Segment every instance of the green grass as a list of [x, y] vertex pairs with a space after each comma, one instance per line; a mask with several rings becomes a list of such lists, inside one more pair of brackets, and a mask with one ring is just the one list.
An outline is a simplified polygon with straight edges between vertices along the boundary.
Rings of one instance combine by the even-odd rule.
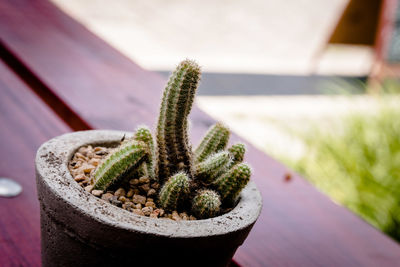
[[313, 134], [308, 134], [304, 139], [307, 149], [306, 155], [296, 162], [286, 162], [298, 172], [303, 175], [319, 189], [329, 195], [333, 200], [342, 204], [359, 215], [375, 227], [380, 229], [398, 241], [400, 241], [400, 108], [383, 108], [375, 114], [363, 115], [353, 115], [345, 119], [341, 127], [335, 127], [330, 131], [313, 131]]

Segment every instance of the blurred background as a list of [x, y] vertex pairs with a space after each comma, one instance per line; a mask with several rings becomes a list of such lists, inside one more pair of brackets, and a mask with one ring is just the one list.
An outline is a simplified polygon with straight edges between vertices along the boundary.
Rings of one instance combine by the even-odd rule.
[[400, 97], [400, 6], [397, 0], [292, 0], [270, 1], [244, 0], [198, 1], [156, 1], [116, 0], [111, 3], [105, 0], [52, 0], [55, 4], [141, 66], [167, 76], [183, 58], [196, 59], [203, 67], [204, 73], [198, 95], [198, 105], [214, 117], [224, 122], [259, 148], [281, 161], [303, 176], [338, 203], [346, 206], [370, 223], [400, 242]]

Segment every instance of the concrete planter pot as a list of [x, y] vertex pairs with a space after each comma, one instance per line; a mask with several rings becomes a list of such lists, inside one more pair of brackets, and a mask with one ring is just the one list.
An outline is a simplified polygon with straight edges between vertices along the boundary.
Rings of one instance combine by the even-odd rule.
[[36, 171], [38, 195], [41, 209], [42, 266], [118, 266], [123, 264], [138, 265], [185, 265], [224, 266], [228, 265], [236, 250], [244, 241], [258, 217], [260, 213], [262, 203], [260, 194], [254, 183], [250, 182], [241, 193], [241, 199], [235, 208], [228, 213], [211, 219], [192, 221], [182, 221], [178, 222], [165, 219], [155, 219], [135, 214], [112, 205], [88, 193], [75, 182], [69, 172], [67, 165], [74, 152], [81, 146], [90, 144], [97, 145], [110, 145], [119, 141], [125, 132], [100, 130], [77, 132], [63, 135], [46, 142], [39, 148], [36, 158]]

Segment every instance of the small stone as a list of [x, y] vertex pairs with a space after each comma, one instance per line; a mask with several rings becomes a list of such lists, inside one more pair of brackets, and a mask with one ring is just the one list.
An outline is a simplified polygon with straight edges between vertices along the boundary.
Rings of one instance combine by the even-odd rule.
[[140, 209], [141, 211], [142, 207], [142, 206], [139, 202], [137, 205], [136, 203], [136, 207], [135, 205], [136, 209]]
[[148, 184], [144, 184], [139, 187], [139, 188], [145, 192], [147, 193], [150, 189], [150, 185]]
[[139, 178], [139, 182], [142, 184], [149, 183], [150, 181], [151, 180], [147, 177], [144, 176]]
[[98, 197], [102, 195], [103, 193], [103, 191], [101, 190], [92, 190], [91, 192], [93, 195]]
[[86, 155], [87, 149], [86, 147], [83, 147], [79, 148], [78, 152], [75, 154], [81, 153], [79, 154]]
[[153, 210], [152, 214], [149, 216], [152, 217], [152, 215], [155, 216], [156, 219], [159, 215], [160, 217], [164, 214], [161, 215], [161, 210], [160, 209], [157, 209]]
[[118, 200], [119, 199], [115, 196], [113, 196], [112, 198], [111, 196], [110, 203], [116, 206], [120, 207], [122, 206], [122, 202]]
[[77, 175], [74, 179], [75, 181], [80, 182], [81, 182], [87, 179], [88, 178], [84, 175], [80, 174], [81, 175]]
[[153, 209], [152, 207], [144, 207], [143, 209], [142, 207], [142, 212], [143, 212], [145, 216], [148, 216], [152, 213]]
[[156, 190], [152, 188], [148, 190], [147, 195], [148, 196], [152, 196], [156, 194]]
[[94, 186], [92, 185], [88, 185], [90, 186], [87, 186], [83, 189], [86, 189], [84, 190], [90, 193], [92, 190]]
[[75, 163], [73, 167], [73, 169], [77, 169], [81, 167], [82, 165], [82, 161], [79, 161], [75, 162]]
[[89, 161], [89, 165], [90, 164], [97, 167], [99, 165], [100, 161], [100, 159], [94, 158], [93, 158]]
[[178, 169], [184, 169], [185, 167], [185, 163], [183, 162], [179, 162], [178, 165]]
[[125, 203], [127, 199], [126, 198], [125, 196], [121, 196], [117, 199], [123, 203]]
[[110, 200], [113, 196], [113, 194], [106, 192], [108, 193], [103, 194], [101, 198], [106, 201], [110, 201]]
[[133, 202], [127, 201], [123, 204], [130, 208], [134, 208], [135, 204], [131, 203]]
[[95, 154], [98, 155], [104, 155], [108, 154], [108, 152], [106, 148], [102, 147], [95, 147], [94, 150]]
[[118, 197], [123, 196], [125, 196], [125, 190], [123, 188], [119, 188], [115, 191], [114, 195]]
[[178, 213], [177, 211], [173, 211], [172, 214], [171, 218], [176, 221], [180, 221], [181, 219], [181, 218]]
[[160, 184], [156, 182], [152, 184], [151, 183], [151, 187], [156, 190], [158, 189], [160, 185], [158, 185]]
[[134, 204], [131, 202], [126, 202], [122, 204], [122, 208], [126, 209], [126, 210], [130, 211], [134, 208]]
[[142, 210], [140, 209], [133, 209], [132, 212], [136, 214], [144, 216], [144, 214]]
[[147, 198], [147, 200], [145, 201], [150, 202], [154, 202], [153, 198]]
[[139, 184], [139, 179], [132, 179], [129, 181], [130, 185], [135, 185]]
[[133, 189], [133, 194], [136, 195], [136, 194], [140, 194], [140, 190], [136, 188]]
[[82, 161], [87, 161], [87, 158], [81, 153], [77, 152], [75, 155], [75, 158], [80, 159], [84, 160]]
[[183, 213], [180, 213], [180, 218], [181, 216], [182, 220], [188, 220], [189, 218], [189, 217], [185, 212], [181, 212]]
[[155, 203], [153, 202], [146, 202], [145, 205], [145, 207], [152, 207], [153, 209], [156, 208]]
[[143, 205], [146, 203], [146, 197], [139, 195], [135, 194], [132, 198], [132, 202], [136, 204], [139, 203]]
[[159, 211], [159, 216], [162, 217], [165, 213], [166, 212], [162, 209], [158, 209]]
[[126, 195], [126, 197], [130, 198], [131, 197], [135, 194], [134, 193], [133, 189], [129, 189]]
[[81, 168], [85, 174], [89, 173], [94, 169], [96, 168], [92, 165], [90, 165], [86, 163], [84, 163]]
[[190, 215], [189, 218], [189, 220], [197, 220], [195, 219], [197, 218], [192, 215]]
[[75, 177], [79, 175], [86, 175], [83, 171], [82, 167], [81, 167], [77, 169], [76, 170], [74, 174], [75, 174]]

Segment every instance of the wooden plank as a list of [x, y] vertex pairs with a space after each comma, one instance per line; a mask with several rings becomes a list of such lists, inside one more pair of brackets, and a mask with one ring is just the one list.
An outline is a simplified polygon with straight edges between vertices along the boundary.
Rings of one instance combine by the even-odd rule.
[[50, 138], [71, 130], [17, 77], [0, 59], [0, 176], [13, 178], [23, 186], [23, 192], [15, 198], [0, 198], [0, 266], [40, 266], [40, 250], [39, 205], [37, 200], [34, 163], [34, 158], [39, 145]]
[[[0, 3], [0, 37], [5, 47], [27, 68], [85, 121], [96, 128], [106, 128], [132, 130], [139, 122], [154, 125], [157, 116], [160, 95], [165, 83], [164, 79], [153, 73], [142, 69], [88, 31], [84, 27], [67, 16], [47, 1], [5, 0]], [[288, 169], [249, 144], [248, 160], [253, 166], [255, 171], [253, 178], [262, 192], [264, 204], [261, 216], [243, 246], [239, 248], [234, 258], [239, 263], [245, 266], [294, 266], [395, 266], [400, 260], [400, 247], [396, 243], [367, 224], [344, 208], [337, 205], [321, 194], [296, 174], [290, 182], [285, 182], [284, 177]], [[193, 122], [191, 134], [195, 144], [214, 120], [195, 107], [191, 117]], [[235, 134], [233, 140], [239, 138]]]

